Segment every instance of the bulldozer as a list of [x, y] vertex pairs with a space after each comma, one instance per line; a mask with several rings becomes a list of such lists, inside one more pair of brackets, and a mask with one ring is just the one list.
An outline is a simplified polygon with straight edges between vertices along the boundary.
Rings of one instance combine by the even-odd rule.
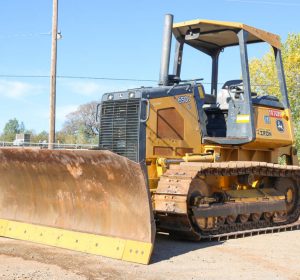
[[[0, 148], [0, 236], [29, 241], [148, 265], [153, 250], [156, 232], [167, 234], [171, 237], [195, 241], [262, 232], [275, 229], [299, 228], [300, 202], [300, 174], [291, 113], [283, 67], [280, 39], [277, 35], [240, 23], [198, 19], [173, 24], [173, 16], [169, 14], [165, 16], [159, 83], [158, 87], [145, 87], [104, 94], [97, 110], [100, 130], [98, 150], [55, 150], [20, 148]], [[273, 49], [281, 97], [269, 95], [267, 89], [265, 93], [258, 95], [251, 90], [247, 46], [251, 44], [267, 42]], [[181, 69], [185, 44], [211, 57], [211, 91], [207, 94], [200, 79], [181, 80]], [[227, 81], [219, 88], [218, 71], [219, 57], [224, 49], [233, 47], [239, 48], [242, 73], [241, 78]], [[173, 74], [169, 74], [172, 37], [176, 39]]]

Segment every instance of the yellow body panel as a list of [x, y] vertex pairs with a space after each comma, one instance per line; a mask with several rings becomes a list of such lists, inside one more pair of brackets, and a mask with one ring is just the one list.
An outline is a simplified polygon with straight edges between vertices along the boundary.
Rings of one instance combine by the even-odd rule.
[[255, 119], [256, 135], [256, 140], [252, 143], [245, 145], [245, 147], [262, 148], [275, 148], [292, 145], [294, 142], [294, 138], [290, 118], [290, 114], [289, 110], [277, 109], [269, 107], [261, 107], [255, 106], [254, 115]]
[[[152, 157], [157, 158], [166, 155], [153, 152], [155, 147], [166, 147], [171, 148], [172, 152], [169, 156], [173, 158], [176, 157], [180, 157], [182, 156], [176, 153], [176, 149], [181, 148], [188, 149], [192, 149], [191, 153], [197, 153], [201, 152], [201, 134], [198, 121], [198, 114], [196, 108], [195, 102], [192, 94], [183, 94], [179, 96], [162, 97], [164, 98], [152, 99], [150, 101], [150, 112], [149, 119], [147, 123], [146, 134], [146, 152], [147, 158]], [[157, 137], [157, 112], [162, 109], [166, 109], [167, 108], [175, 108], [179, 115], [182, 117], [184, 125], [184, 134], [183, 139], [161, 138]], [[177, 99], [181, 97], [187, 97], [188, 102], [180, 104]]]
[[[254, 105], [254, 124], [256, 128], [256, 139], [252, 142], [242, 145], [212, 145], [202, 144], [202, 138], [200, 126], [198, 119], [198, 113], [193, 93], [183, 93], [182, 95], [163, 97], [150, 100], [151, 108], [146, 131], [146, 158], [150, 190], [155, 192], [159, 178], [168, 168], [164, 163], [164, 159], [182, 159], [183, 161], [216, 162], [239, 161], [256, 161], [263, 162], [278, 163], [279, 158], [283, 155], [290, 157], [293, 164], [298, 164], [297, 158], [293, 153], [293, 145], [295, 143], [290, 110], [271, 107]], [[158, 138], [158, 112], [167, 108], [174, 108], [182, 118], [184, 123], [184, 139]], [[207, 182], [211, 187], [218, 186], [223, 189], [228, 189], [237, 178], [220, 178], [207, 178]], [[242, 124], [250, 121], [250, 115], [237, 115], [236, 122]], [[190, 150], [184, 155], [179, 155], [175, 153], [177, 148], [184, 148]], [[200, 99], [204, 97], [203, 90], [199, 86], [199, 91]], [[162, 153], [155, 153], [155, 147], [159, 147]], [[178, 102], [183, 96], [187, 102]], [[168, 149], [169, 153], [164, 153], [164, 148]], [[203, 123], [206, 120], [199, 120]]]
[[[158, 181], [158, 177], [163, 174], [164, 170], [161, 166], [157, 165], [156, 159], [161, 158], [182, 158], [187, 153], [194, 153], [196, 154], [201, 153], [203, 148], [201, 144], [201, 134], [198, 119], [198, 114], [194, 98], [192, 93], [183, 93], [182, 95], [176, 96], [172, 96], [154, 99], [150, 99], [150, 109], [149, 120], [147, 121], [146, 134], [146, 159], [148, 174], [150, 189], [155, 189]], [[170, 109], [174, 108], [182, 120], [183, 124], [183, 132], [182, 139], [177, 139], [165, 137], [162, 138], [158, 137], [158, 111], [169, 108]], [[178, 102], [178, 98], [187, 101], [182, 103]], [[199, 91], [200, 96], [203, 95], [203, 90]]]

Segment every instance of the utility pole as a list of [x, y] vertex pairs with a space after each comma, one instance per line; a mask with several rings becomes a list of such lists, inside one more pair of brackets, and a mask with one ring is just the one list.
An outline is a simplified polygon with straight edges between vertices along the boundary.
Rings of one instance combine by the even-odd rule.
[[52, 38], [51, 59], [51, 63], [50, 84], [50, 113], [49, 130], [48, 149], [52, 149], [54, 148], [55, 138], [55, 130], [56, 108], [56, 79], [57, 57], [57, 36], [58, 14], [58, 0], [53, 0], [53, 4], [52, 25]]

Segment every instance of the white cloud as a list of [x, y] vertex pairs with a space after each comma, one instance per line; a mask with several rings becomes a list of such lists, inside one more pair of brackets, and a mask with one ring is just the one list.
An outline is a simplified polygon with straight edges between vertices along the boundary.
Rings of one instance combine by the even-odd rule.
[[66, 115], [77, 110], [79, 106], [77, 105], [66, 105], [64, 106], [57, 106], [56, 111], [56, 120], [61, 122], [65, 121], [65, 119]]
[[103, 89], [99, 84], [92, 82], [76, 82], [74, 83], [68, 85], [70, 85], [73, 92], [86, 96], [92, 96], [96, 94], [100, 94]]
[[[31, 115], [25, 114], [26, 115], [17, 116], [16, 115], [17, 119], [21, 119], [25, 124], [26, 128], [35, 129], [36, 131], [40, 131], [44, 130], [48, 131], [49, 127], [49, 108], [46, 106], [41, 106], [37, 108], [30, 114]], [[66, 120], [66, 115], [77, 110], [80, 105], [76, 104], [68, 104], [70, 105], [65, 105], [57, 106], [56, 109], [56, 130], [60, 130], [62, 126]], [[1, 129], [1, 124], [0, 127]]]
[[136, 88], [140, 86], [136, 85], [132, 85], [132, 82], [120, 81], [108, 82], [104, 81], [100, 82], [86, 81], [77, 81], [70, 83], [71, 82], [64, 83], [64, 86], [70, 90], [74, 93], [81, 95], [95, 98], [100, 99], [103, 93], [119, 91], [123, 91], [128, 89], [131, 88]]
[[9, 98], [14, 99], [22, 99], [27, 96], [36, 94], [43, 89], [40, 85], [35, 85], [19, 81], [14, 81], [0, 80], [0, 96]]
[[101, 85], [97, 83], [88, 81], [86, 82], [80, 82], [76, 81], [76, 82], [69, 83], [71, 82], [64, 83], [65, 88], [66, 87], [73, 92], [80, 95], [87, 96], [100, 96], [105, 88]]
[[[79, 106], [78, 104], [68, 104], [70, 105], [66, 105], [56, 106], [56, 121], [61, 122], [65, 121], [65, 118], [68, 114], [77, 110]], [[42, 118], [47, 119], [49, 118], [49, 108], [46, 109], [46, 111], [44, 107], [38, 111], [38, 115]]]

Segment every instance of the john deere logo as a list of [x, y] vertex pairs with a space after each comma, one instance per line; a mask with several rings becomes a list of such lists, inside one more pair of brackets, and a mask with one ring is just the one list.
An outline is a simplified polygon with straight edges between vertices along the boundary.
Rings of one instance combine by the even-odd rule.
[[284, 132], [284, 125], [282, 120], [278, 119], [276, 121], [277, 130], [280, 132]]

